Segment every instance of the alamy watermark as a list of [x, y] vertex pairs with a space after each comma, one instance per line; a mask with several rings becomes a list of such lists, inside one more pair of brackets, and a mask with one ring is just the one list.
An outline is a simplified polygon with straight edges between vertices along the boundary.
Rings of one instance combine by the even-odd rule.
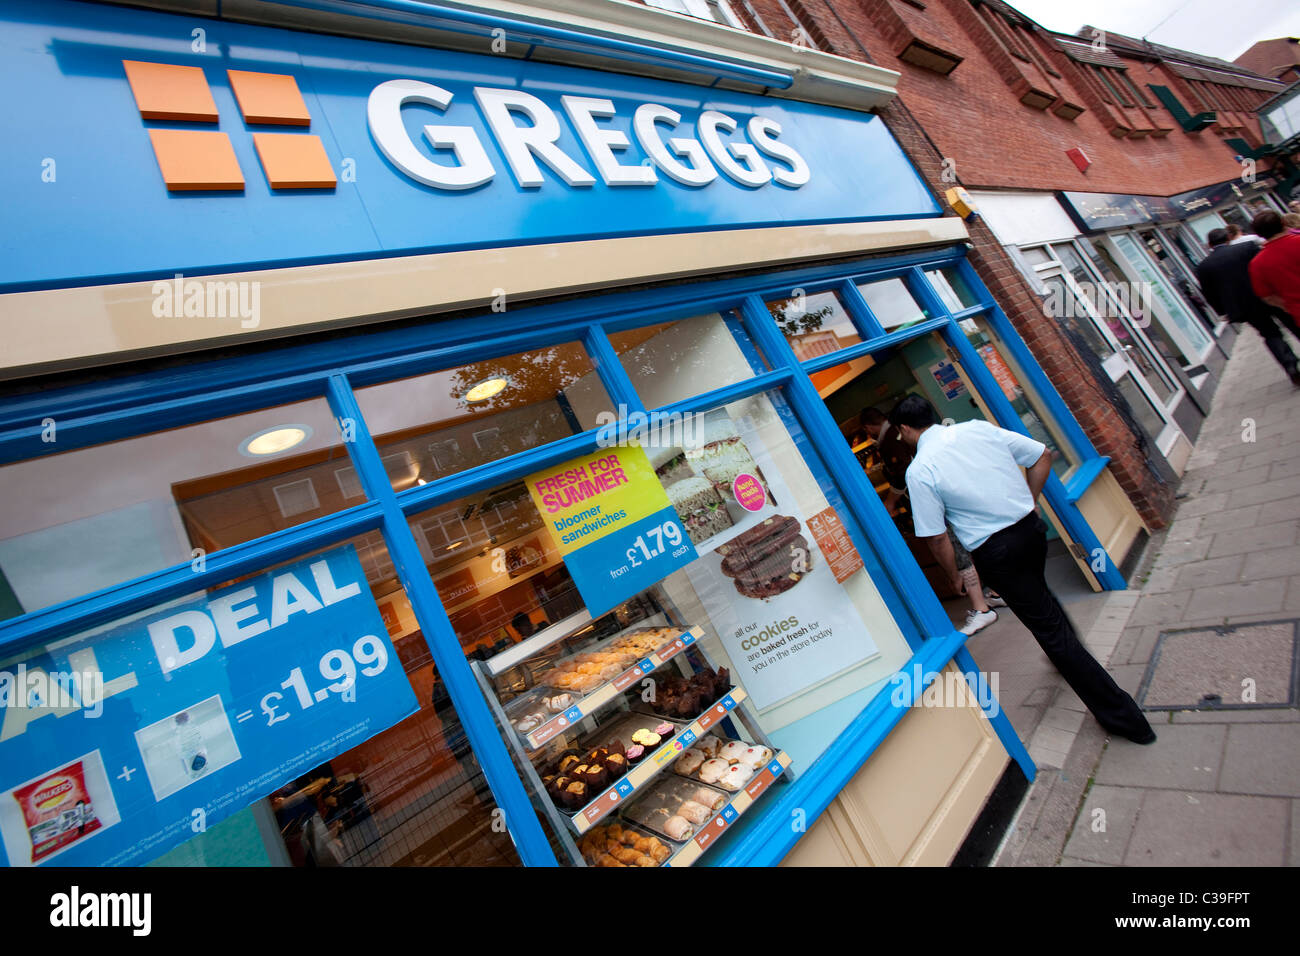
[[939, 672], [931, 670], [924, 671], [919, 664], [914, 664], [910, 670], [899, 670], [890, 679], [892, 704], [897, 707], [910, 705], [914, 707], [941, 708], [967, 707], [974, 701], [990, 720], [1000, 713], [1000, 705], [998, 699], [999, 675], [996, 671], [988, 672], [981, 681], [979, 674], [961, 672], [949, 669]]
[[1075, 283], [1079, 296], [1074, 295], [1059, 283], [1053, 283], [1044, 301], [1044, 313], [1053, 318], [1085, 318], [1095, 313], [1100, 318], [1130, 318], [1137, 327], [1149, 326], [1155, 293], [1153, 284], [1145, 282], [1111, 282], [1095, 283], [1086, 281]]
[[102, 672], [92, 670], [80, 671], [47, 671], [41, 668], [29, 668], [21, 662], [14, 670], [0, 670], [0, 709], [9, 708], [72, 710], [84, 708], [84, 717], [98, 717], [103, 713], [104, 681]]
[[260, 281], [211, 280], [185, 279], [182, 274], [175, 274], [173, 280], [160, 280], [153, 283], [151, 290], [153, 296], [152, 313], [155, 318], [239, 318], [242, 329], [256, 328], [260, 323]]
[[619, 404], [617, 411], [605, 411], [597, 415], [597, 446], [604, 448], [636, 445], [667, 448], [688, 448], [697, 446], [703, 439], [705, 417], [702, 413], [652, 412], [629, 411], [627, 405]]

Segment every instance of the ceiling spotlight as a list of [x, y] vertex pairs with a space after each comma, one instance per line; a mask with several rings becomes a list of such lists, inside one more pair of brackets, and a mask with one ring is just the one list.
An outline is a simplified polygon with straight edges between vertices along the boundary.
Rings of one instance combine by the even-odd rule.
[[475, 403], [489, 400], [501, 392], [510, 384], [508, 378], [502, 377], [495, 377], [486, 379], [476, 384], [464, 393], [463, 400], [470, 403]]
[[281, 453], [300, 444], [310, 437], [313, 432], [310, 426], [301, 424], [281, 425], [263, 430], [245, 439], [239, 446], [240, 453], [249, 457], [260, 457]]

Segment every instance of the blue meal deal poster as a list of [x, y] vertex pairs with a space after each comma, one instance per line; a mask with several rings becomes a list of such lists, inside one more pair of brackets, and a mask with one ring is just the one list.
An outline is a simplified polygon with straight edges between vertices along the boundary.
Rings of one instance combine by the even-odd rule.
[[635, 446], [608, 448], [528, 477], [528, 489], [591, 615], [603, 614], [696, 559], [697, 553], [643, 447]]
[[322, 763], [399, 722], [419, 709], [351, 544], [149, 613], [108, 630], [47, 645], [0, 665], [0, 856], [7, 865], [120, 865], [145, 863]]

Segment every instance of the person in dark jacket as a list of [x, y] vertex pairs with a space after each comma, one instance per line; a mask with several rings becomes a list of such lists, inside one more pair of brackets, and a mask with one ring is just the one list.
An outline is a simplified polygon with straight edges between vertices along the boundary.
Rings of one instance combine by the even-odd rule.
[[1289, 313], [1265, 302], [1256, 295], [1251, 283], [1250, 262], [1260, 252], [1256, 242], [1231, 244], [1225, 229], [1214, 229], [1206, 236], [1212, 251], [1195, 269], [1205, 298], [1213, 308], [1235, 324], [1246, 323], [1255, 328], [1263, 338], [1267, 347], [1286, 372], [1294, 385], [1300, 386], [1300, 362], [1283, 336], [1284, 327], [1300, 340], [1300, 328]]

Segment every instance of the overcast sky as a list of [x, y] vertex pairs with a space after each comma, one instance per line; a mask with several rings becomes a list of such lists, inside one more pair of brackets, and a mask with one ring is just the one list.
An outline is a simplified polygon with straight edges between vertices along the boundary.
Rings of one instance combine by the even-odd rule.
[[1044, 26], [1059, 32], [1074, 33], [1085, 24], [1136, 37], [1145, 37], [1154, 42], [1231, 61], [1258, 40], [1287, 36], [1300, 36], [1300, 2], [1296, 0], [1081, 0], [1009, 0], [1010, 4]]

